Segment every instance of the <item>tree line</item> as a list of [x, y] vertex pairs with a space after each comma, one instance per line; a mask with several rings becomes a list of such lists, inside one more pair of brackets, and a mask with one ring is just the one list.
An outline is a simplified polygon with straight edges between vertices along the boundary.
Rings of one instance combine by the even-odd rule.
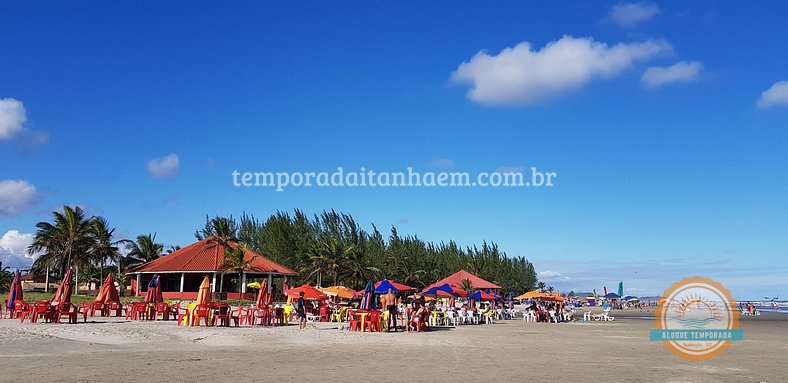
[[[463, 269], [503, 287], [505, 292], [519, 293], [545, 286], [538, 281], [533, 265], [522, 256], [509, 256], [494, 243], [483, 242], [480, 246], [461, 246], [453, 241], [436, 243], [423, 240], [414, 235], [400, 235], [394, 226], [385, 237], [374, 224], [371, 231], [365, 231], [351, 215], [330, 210], [310, 217], [301, 210], [295, 210], [292, 214], [279, 211], [262, 221], [245, 213], [238, 219], [227, 217], [206, 218], [205, 225], [194, 232], [198, 240], [207, 238], [222, 243], [233, 241], [300, 273], [290, 284], [343, 285], [360, 290], [368, 280], [391, 279], [418, 288], [422, 288], [459, 270]], [[128, 283], [126, 272], [131, 268], [178, 250], [178, 245], [165, 250], [164, 245], [156, 241], [156, 234], [139, 235], [133, 240], [116, 238], [115, 231], [103, 217], [88, 217], [80, 207], [64, 206], [63, 212], [53, 212], [52, 221], [39, 222], [30, 252], [42, 254], [33, 263], [33, 273], [47, 272], [56, 277], [62, 276], [69, 267], [76, 267], [78, 283], [100, 283], [107, 273], [114, 272], [122, 284]], [[230, 273], [247, 266], [238, 251], [228, 248], [222, 268]]]

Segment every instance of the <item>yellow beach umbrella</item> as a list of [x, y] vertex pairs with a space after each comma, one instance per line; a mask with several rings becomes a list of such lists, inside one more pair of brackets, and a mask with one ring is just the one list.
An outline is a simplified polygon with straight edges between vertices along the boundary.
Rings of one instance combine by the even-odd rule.
[[210, 304], [211, 300], [212, 300], [211, 295], [211, 284], [208, 276], [205, 276], [203, 281], [200, 286], [199, 289], [196, 302], [197, 305], [204, 304]]
[[342, 286], [330, 286], [332, 287], [321, 288], [317, 288], [321, 291], [327, 295], [334, 297], [337, 297], [341, 299], [351, 299], [355, 297], [355, 291], [346, 287]]
[[247, 283], [247, 287], [252, 288], [260, 289], [261, 285], [260, 282], [255, 282], [257, 281], [253, 282]]

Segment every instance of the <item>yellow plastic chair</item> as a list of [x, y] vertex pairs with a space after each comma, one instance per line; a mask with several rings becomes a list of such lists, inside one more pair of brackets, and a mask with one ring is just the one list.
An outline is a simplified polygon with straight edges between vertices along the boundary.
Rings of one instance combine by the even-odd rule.
[[380, 322], [381, 320], [380, 326], [383, 330], [384, 331], [388, 331], [389, 329], [388, 325], [389, 323], [389, 319], [390, 313], [388, 310], [384, 310], [382, 315], [380, 317]]
[[288, 305], [283, 306], [284, 312], [284, 321], [285, 325], [289, 324], [291, 313], [292, 312], [294, 308], [291, 304], [286, 304]]
[[347, 307], [341, 307], [339, 310], [332, 313], [331, 319], [332, 323], [335, 319], [336, 321], [337, 322], [342, 322], [345, 320], [347, 313]]

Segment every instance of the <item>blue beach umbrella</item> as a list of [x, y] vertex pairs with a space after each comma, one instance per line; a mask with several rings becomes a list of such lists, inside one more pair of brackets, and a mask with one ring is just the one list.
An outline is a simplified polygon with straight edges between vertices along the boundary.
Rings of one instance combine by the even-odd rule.
[[475, 307], [476, 298], [475, 297], [477, 291], [473, 291], [468, 293], [468, 301], [467, 306], [468, 304], [468, 309], [471, 309]]
[[22, 292], [20, 280], [20, 274], [17, 270], [10, 286], [8, 304], [8, 308], [12, 310], [14, 309], [14, 305], [16, 300], [23, 301], [23, 297]]
[[365, 287], [363, 296], [361, 302], [360, 308], [364, 310], [374, 310], [376, 307], [376, 297], [374, 285], [370, 279]]
[[619, 299], [622, 297], [615, 293], [610, 292], [612, 293], [605, 294], [604, 297], [606, 299]]

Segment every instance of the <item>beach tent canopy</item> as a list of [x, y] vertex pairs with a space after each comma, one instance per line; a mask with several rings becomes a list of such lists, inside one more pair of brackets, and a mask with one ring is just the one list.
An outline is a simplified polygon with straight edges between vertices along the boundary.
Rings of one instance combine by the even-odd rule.
[[501, 289], [501, 286], [494, 284], [464, 270], [461, 270], [447, 277], [426, 287], [428, 288], [448, 284], [453, 288], [462, 288], [462, 281], [466, 279], [470, 281], [474, 289], [483, 289], [487, 290], [492, 289]]
[[304, 293], [304, 299], [317, 300], [324, 300], [330, 297], [324, 293], [316, 288], [308, 284], [301, 285], [302, 286], [288, 290], [286, 294], [288, 298], [295, 299], [299, 299], [299, 293], [302, 292]]
[[376, 303], [375, 290], [374, 285], [370, 279], [365, 287], [362, 298], [360, 306], [361, 310], [374, 310], [376, 307]]
[[99, 292], [94, 302], [110, 303], [111, 302], [120, 302], [117, 289], [114, 283], [113, 275], [110, 272], [107, 276], [99, 291]]
[[387, 294], [390, 287], [394, 293], [410, 293], [416, 290], [412, 287], [401, 284], [395, 281], [385, 279], [374, 284], [376, 294]]
[[73, 280], [73, 269], [69, 269], [57, 289], [50, 303], [53, 306], [58, 306], [64, 303], [71, 303], [71, 298], [73, 287], [72, 278]]
[[478, 290], [473, 293], [473, 297], [475, 300], [484, 301], [491, 301], [495, 300], [495, 296], [491, 294], [481, 291]]
[[619, 299], [622, 297], [615, 293], [613, 293], [611, 292], [604, 295], [604, 298], [607, 299]]
[[324, 288], [317, 288], [325, 294], [332, 297], [336, 297], [342, 299], [351, 299], [355, 298], [358, 294], [352, 289], [342, 286], [332, 286]]
[[514, 298], [517, 299], [524, 300], [529, 299], [533, 300], [545, 297], [545, 296], [549, 296], [549, 294], [534, 290], [535, 291], [530, 291]]
[[444, 284], [439, 286], [434, 286], [426, 289], [421, 292], [422, 295], [433, 297], [454, 297], [456, 296], [452, 288], [448, 284]]
[[211, 303], [211, 283], [208, 277], [209, 276], [205, 276], [199, 288], [199, 289], [196, 301], [196, 305], [203, 305]]
[[20, 272], [16, 271], [9, 290], [8, 307], [9, 309], [14, 310], [16, 301], [24, 301], [20, 278]]
[[[171, 253], [131, 269], [129, 274], [146, 273], [165, 273], [180, 272], [221, 273], [224, 261], [225, 247], [212, 237], [208, 237]], [[274, 274], [296, 276], [296, 272], [261, 255], [247, 248], [244, 254], [244, 261], [250, 265], [246, 272], [266, 274]], [[234, 241], [227, 244], [232, 250], [239, 246]]]

